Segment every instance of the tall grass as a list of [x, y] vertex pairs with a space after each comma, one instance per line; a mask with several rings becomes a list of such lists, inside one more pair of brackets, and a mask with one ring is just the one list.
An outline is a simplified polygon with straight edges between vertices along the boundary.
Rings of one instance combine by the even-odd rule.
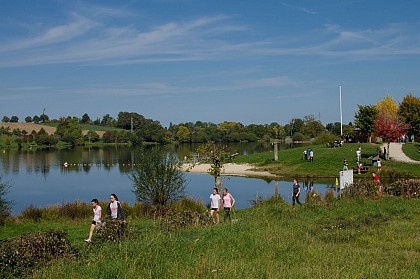
[[163, 231], [156, 228], [143, 228], [129, 239], [116, 245], [108, 243], [94, 248], [86, 247], [86, 258], [70, 261], [57, 261], [48, 267], [37, 271], [33, 274], [35, 278], [222, 278], [416, 278], [420, 275], [419, 246], [417, 235], [420, 221], [417, 217], [420, 212], [419, 199], [403, 200], [397, 197], [377, 200], [359, 199], [339, 199], [332, 207], [312, 206], [293, 207], [280, 202], [270, 201], [252, 209], [237, 212], [239, 222], [199, 228], [188, 228], [170, 232]]
[[[79, 231], [87, 232], [89, 223], [68, 218], [61, 220], [67, 229], [70, 239], [79, 250], [81, 258], [67, 260], [57, 260], [45, 267], [33, 271], [32, 278], [296, 278], [420, 278], [420, 246], [419, 242], [420, 212], [420, 202], [419, 198], [405, 199], [398, 197], [381, 197], [373, 199], [364, 196], [365, 192], [361, 191], [361, 198], [358, 194], [334, 200], [330, 193], [325, 199], [315, 193], [309, 197], [305, 205], [293, 207], [276, 197], [266, 200], [261, 200], [252, 208], [235, 212], [235, 222], [223, 222], [219, 225], [185, 226], [168, 232], [160, 226], [160, 218], [141, 217], [130, 221], [130, 234], [128, 238], [117, 243], [97, 243], [85, 246], [83, 240], [86, 236]], [[180, 209], [186, 211], [192, 208], [199, 208], [199, 205], [190, 200], [181, 202]]]

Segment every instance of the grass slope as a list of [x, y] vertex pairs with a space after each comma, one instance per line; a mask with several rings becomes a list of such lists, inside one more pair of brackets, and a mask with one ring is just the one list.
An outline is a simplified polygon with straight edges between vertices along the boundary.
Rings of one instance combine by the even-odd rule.
[[409, 157], [414, 160], [419, 161], [420, 161], [420, 143], [411, 143], [407, 144], [403, 144], [402, 149], [403, 147], [403, 152]]
[[[301, 147], [290, 149], [283, 149], [279, 151], [279, 159], [276, 163], [273, 159], [274, 155], [273, 152], [268, 152], [246, 155], [242, 155], [234, 158], [234, 163], [245, 163], [256, 164], [262, 170], [271, 172], [280, 176], [291, 177], [297, 176], [304, 177], [336, 177], [338, 173], [343, 167], [343, 162], [346, 158], [349, 165], [349, 169], [356, 166], [356, 151], [360, 144], [362, 148], [362, 164], [369, 167], [370, 170], [377, 170], [372, 165], [372, 161], [368, 159], [371, 156], [376, 156], [376, 149], [381, 145], [367, 143], [363, 144], [347, 143], [340, 148], [328, 148], [324, 145], [318, 145], [310, 146], [314, 152], [314, 162], [310, 162], [302, 160], [303, 152], [307, 147]], [[388, 172], [401, 172], [413, 176], [420, 177], [420, 168], [416, 165], [402, 163], [389, 161], [382, 161], [383, 171]]]
[[[62, 226], [68, 230], [72, 241], [80, 250], [80, 257], [76, 259], [57, 260], [46, 267], [34, 272], [33, 278], [420, 278], [420, 199], [406, 200], [398, 198], [383, 198], [378, 200], [341, 199], [328, 206], [314, 206], [306, 205], [294, 208], [281, 202], [269, 202], [255, 208], [235, 212], [234, 218], [240, 220], [236, 223], [225, 223], [208, 227], [184, 229], [174, 232], [162, 231], [154, 220], [147, 219], [131, 221], [131, 238], [116, 244], [112, 243], [85, 245], [83, 241], [88, 230], [89, 220], [84, 223], [80, 222], [64, 221]], [[29, 231], [29, 226], [19, 223], [1, 228], [1, 235], [21, 234], [20, 227], [26, 227]], [[55, 225], [46, 222], [35, 225], [36, 229]]]

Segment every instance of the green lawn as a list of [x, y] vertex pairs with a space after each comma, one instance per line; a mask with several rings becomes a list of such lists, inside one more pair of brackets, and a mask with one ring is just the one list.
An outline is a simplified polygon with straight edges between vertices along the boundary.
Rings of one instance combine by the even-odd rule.
[[[314, 152], [314, 162], [309, 162], [302, 159], [304, 150], [309, 146], [290, 149], [283, 149], [279, 151], [279, 160], [276, 162], [273, 160], [274, 156], [273, 152], [267, 152], [255, 154], [238, 156], [233, 159], [233, 163], [245, 163], [256, 164], [260, 170], [268, 171], [274, 174], [285, 177], [292, 177], [296, 176], [305, 177], [336, 177], [338, 173], [343, 167], [343, 162], [346, 158], [350, 169], [357, 166], [356, 159], [356, 151], [360, 144], [362, 148], [362, 161], [363, 165], [368, 166], [370, 170], [377, 170], [372, 165], [372, 161], [367, 158], [376, 155], [376, 149], [381, 145], [367, 143], [361, 144], [351, 143], [347, 143], [339, 148], [328, 148], [324, 145], [316, 145], [310, 146]], [[405, 175], [420, 177], [420, 168], [416, 165], [387, 161], [382, 161], [382, 167], [384, 174], [391, 172], [399, 172]], [[362, 176], [371, 175], [368, 173]]]
[[150, 219], [141, 219], [130, 222], [131, 236], [126, 240], [119, 243], [93, 244], [87, 246], [84, 242], [90, 222], [61, 220], [61, 224], [56, 222], [27, 223], [23, 221], [0, 228], [2, 238], [49, 227], [62, 228], [68, 231], [71, 241], [79, 250], [79, 257], [51, 262], [48, 266], [35, 271], [31, 278], [420, 278], [420, 199], [405, 200], [400, 198], [382, 198], [377, 200], [357, 199], [342, 199], [325, 206], [314, 206], [304, 205], [293, 209], [291, 205], [272, 201], [255, 208], [234, 212], [235, 223], [226, 223], [205, 227], [183, 229], [173, 232], [161, 230], [157, 222]]
[[414, 160], [419, 161], [420, 161], [420, 143], [409, 143], [407, 144], [403, 144], [402, 149], [403, 147], [403, 152], [409, 157]]

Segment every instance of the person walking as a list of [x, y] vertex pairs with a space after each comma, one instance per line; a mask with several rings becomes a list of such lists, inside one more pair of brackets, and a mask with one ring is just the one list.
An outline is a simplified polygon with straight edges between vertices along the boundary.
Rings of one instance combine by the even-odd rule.
[[312, 149], [310, 149], [310, 162], [313, 162], [314, 158], [314, 153]]
[[294, 206], [296, 202], [300, 205], [302, 205], [299, 200], [300, 192], [300, 186], [297, 179], [294, 179], [292, 195], [292, 205]]
[[92, 238], [93, 232], [97, 224], [101, 223], [102, 219], [101, 218], [101, 213], [102, 209], [99, 205], [99, 203], [97, 199], [92, 199], [91, 203], [93, 208], [93, 215], [94, 213], [92, 224], [91, 222], [90, 229], [88, 239], [85, 240], [85, 242], [90, 243]]
[[378, 196], [381, 196], [382, 190], [382, 185], [380, 181], [379, 176], [374, 172], [372, 172], [372, 176], [374, 180], [376, 183], [376, 185]]
[[223, 199], [223, 205], [225, 213], [224, 217], [224, 221], [226, 221], [226, 219], [229, 219], [230, 222], [231, 220], [230, 212], [235, 203], [235, 200], [233, 196], [229, 193], [227, 188], [224, 188], [223, 192], [223, 196], [222, 201]]
[[107, 208], [107, 215], [113, 219], [119, 219], [123, 220], [124, 218], [124, 214], [121, 203], [120, 202], [116, 194], [111, 194], [110, 197], [110, 202]]
[[343, 167], [343, 171], [349, 170], [348, 169], [348, 164], [346, 159], [344, 159]]
[[216, 213], [217, 224], [218, 223], [220, 222], [219, 216], [219, 212], [221, 203], [221, 198], [219, 194], [218, 193], [218, 189], [214, 187], [213, 192], [210, 196], [210, 216], [213, 221], [213, 223], [215, 223], [214, 218], [214, 213]]
[[357, 162], [360, 162], [361, 158], [362, 150], [360, 145], [356, 152], [357, 160]]
[[377, 163], [378, 173], [381, 172], [382, 165], [381, 160], [382, 159], [378, 158]]

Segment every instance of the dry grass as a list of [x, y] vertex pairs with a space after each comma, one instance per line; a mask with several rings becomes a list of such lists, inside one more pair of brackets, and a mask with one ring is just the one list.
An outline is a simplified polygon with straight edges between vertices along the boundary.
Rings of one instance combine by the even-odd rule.
[[[54, 134], [56, 130], [56, 128], [54, 127], [40, 124], [30, 123], [6, 123], [0, 122], [0, 127], [9, 127], [12, 132], [15, 129], [19, 129], [23, 131], [25, 131], [29, 134], [33, 131], [39, 132], [42, 128], [50, 135]], [[105, 132], [106, 131], [95, 131], [101, 138]], [[88, 130], [83, 130], [82, 132], [84, 136], [85, 135], [90, 131]]]

